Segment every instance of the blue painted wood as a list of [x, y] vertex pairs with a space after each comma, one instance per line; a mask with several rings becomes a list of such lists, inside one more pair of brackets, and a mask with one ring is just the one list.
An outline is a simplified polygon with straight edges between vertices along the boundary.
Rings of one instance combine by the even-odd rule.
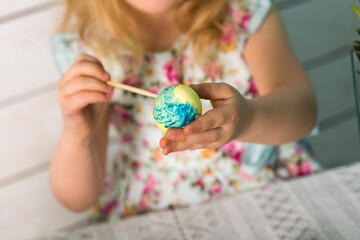
[[351, 72], [350, 60], [348, 54], [347, 56], [342, 57], [335, 61], [329, 63], [320, 67], [314, 69], [308, 72], [308, 75], [314, 87], [317, 96], [318, 106], [318, 120], [321, 121], [326, 119], [339, 113], [344, 110], [349, 108], [354, 107], [354, 102]]
[[347, 121], [343, 122], [335, 127], [322, 132], [319, 136], [311, 138], [311, 142], [315, 151], [318, 160], [323, 167], [328, 168], [349, 164], [355, 162], [360, 161], [360, 144], [359, 139], [357, 133], [357, 121], [356, 117], [355, 117]]
[[314, 0], [312, 1], [308, 1], [295, 7], [283, 10], [281, 13], [285, 26], [287, 29], [289, 38], [297, 56], [301, 62], [304, 62], [338, 48], [351, 44], [357, 37], [356, 30], [359, 26], [359, 22], [355, 14], [349, 6], [350, 3], [354, 3], [354, 0]]

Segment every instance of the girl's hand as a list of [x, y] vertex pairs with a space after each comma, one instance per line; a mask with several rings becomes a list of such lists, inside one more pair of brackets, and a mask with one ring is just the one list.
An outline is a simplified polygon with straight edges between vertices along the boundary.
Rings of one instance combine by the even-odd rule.
[[110, 80], [110, 76], [104, 69], [100, 61], [93, 57], [88, 55], [82, 55], [77, 60], [70, 68], [60, 81], [58, 87], [58, 94], [62, 115], [64, 122], [64, 131], [82, 139], [89, 137], [94, 127], [97, 118], [95, 113], [94, 104], [109, 101], [113, 90], [114, 89], [105, 83]]
[[200, 98], [210, 100], [213, 107], [214, 108], [201, 116], [182, 129], [176, 128], [169, 129], [166, 134], [160, 141], [160, 145], [163, 149], [163, 153], [166, 155], [171, 152], [206, 148], [215, 149], [237, 138], [245, 132], [251, 121], [253, 116], [253, 111], [249, 101], [242, 96], [236, 89], [225, 83], [203, 83], [190, 86], [196, 91]]

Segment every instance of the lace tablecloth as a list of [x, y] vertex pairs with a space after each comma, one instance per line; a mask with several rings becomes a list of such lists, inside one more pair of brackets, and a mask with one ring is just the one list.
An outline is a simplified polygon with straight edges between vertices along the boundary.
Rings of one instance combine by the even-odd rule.
[[219, 199], [211, 203], [189, 208], [156, 212], [145, 215], [133, 217], [118, 222], [89, 227], [70, 233], [56, 233], [40, 239], [63, 240], [113, 240], [118, 239], [123, 240], [195, 240], [241, 240], [262, 239], [266, 240], [279, 239], [330, 239], [339, 240], [360, 239], [360, 162], [350, 166], [334, 169], [323, 173], [286, 182], [281, 182], [266, 189], [260, 190], [245, 194]]

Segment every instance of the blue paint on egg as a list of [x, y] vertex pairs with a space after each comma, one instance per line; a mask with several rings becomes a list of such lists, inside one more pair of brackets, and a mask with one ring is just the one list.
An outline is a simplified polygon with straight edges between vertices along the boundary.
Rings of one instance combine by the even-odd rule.
[[200, 114], [199, 109], [192, 103], [188, 101], [183, 102], [178, 98], [174, 92], [175, 88], [179, 85], [173, 85], [163, 90], [159, 95], [154, 106], [153, 112], [155, 123], [162, 125], [165, 129], [172, 128], [182, 128], [197, 118]]

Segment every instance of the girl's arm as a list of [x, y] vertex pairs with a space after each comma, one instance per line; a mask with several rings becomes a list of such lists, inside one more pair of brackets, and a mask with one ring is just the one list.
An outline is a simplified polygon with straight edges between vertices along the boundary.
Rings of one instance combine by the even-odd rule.
[[109, 78], [98, 60], [89, 56], [82, 56], [69, 70], [60, 81], [59, 86], [59, 100], [61, 107], [64, 123], [64, 127], [57, 150], [51, 164], [50, 173], [50, 183], [54, 194], [61, 203], [68, 208], [74, 211], [81, 211], [86, 209], [95, 204], [100, 194], [103, 181], [106, 152], [109, 104], [105, 102], [109, 99], [112, 89], [107, 87], [106, 82]]
[[202, 99], [210, 99], [214, 109], [206, 113], [182, 129], [169, 129], [165, 137], [160, 140], [160, 145], [163, 149], [164, 154], [176, 151], [182, 151], [188, 149], [211, 148], [217, 148], [233, 140], [273, 145], [277, 145], [297, 140], [307, 136], [314, 126], [316, 119], [316, 100], [314, 91], [304, 71], [294, 55], [286, 36], [284, 28], [277, 10], [273, 7], [257, 33], [250, 37], [246, 43], [244, 51], [244, 57], [253, 74], [254, 80], [260, 93], [259, 97], [252, 99], [245, 99], [236, 89], [225, 83], [206, 83], [194, 85], [194, 89]]
[[281, 144], [299, 139], [306, 136], [312, 129], [315, 124], [317, 111], [315, 94], [310, 82], [300, 64], [296, 58], [290, 46], [280, 17], [276, 9], [272, 8], [269, 15], [257, 33], [248, 39], [244, 51], [244, 57], [253, 74], [254, 80], [261, 96], [250, 100], [254, 114], [253, 118], [248, 127], [248, 131], [241, 134], [237, 140], [248, 142], [256, 142], [273, 145]]

